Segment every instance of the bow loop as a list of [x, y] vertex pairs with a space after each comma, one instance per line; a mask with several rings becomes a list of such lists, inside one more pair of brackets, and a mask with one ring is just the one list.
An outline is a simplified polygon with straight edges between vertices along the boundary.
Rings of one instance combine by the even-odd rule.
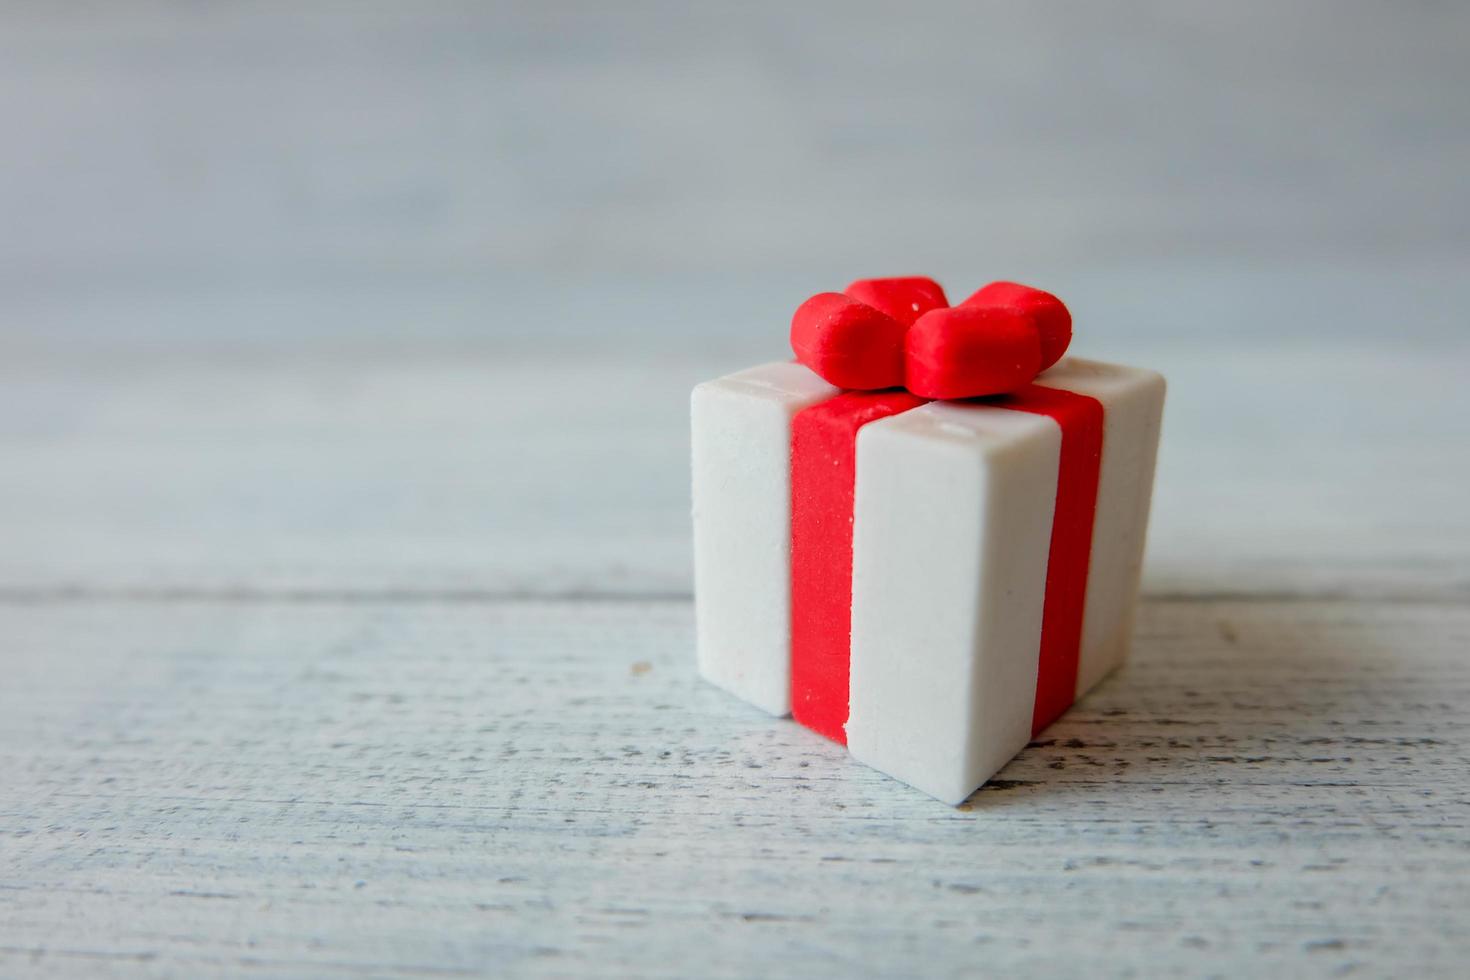
[[1054, 294], [1016, 283], [998, 281], [983, 287], [958, 306], [950, 307], [940, 284], [923, 276], [883, 279], [857, 280], [842, 293], [820, 293], [804, 302], [793, 315], [790, 342], [798, 360], [834, 386], [859, 390], [905, 387], [920, 398], [953, 399], [1003, 394], [1022, 388], [1062, 356], [1071, 340], [1071, 314]]

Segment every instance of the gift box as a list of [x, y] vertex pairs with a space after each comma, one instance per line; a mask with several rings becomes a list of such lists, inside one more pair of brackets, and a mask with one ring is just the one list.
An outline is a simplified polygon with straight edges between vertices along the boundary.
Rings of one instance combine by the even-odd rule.
[[[699, 385], [691, 396], [697, 645], [700, 673], [711, 682], [774, 715], [784, 715], [847, 747], [855, 758], [947, 803], [959, 804], [1126, 657], [1139, 578], [1164, 392], [1163, 378], [1151, 371], [1062, 356], [1065, 342], [1033, 358], [1025, 344], [1020, 369], [1011, 369], [1007, 346], [1026, 329], [1046, 333], [1033, 305], [1010, 303], [979, 317], [936, 300], [914, 304], [909, 323], [871, 302], [856, 311], [847, 298], [823, 300], [819, 324], [863, 338], [882, 337], [879, 354], [849, 338], [813, 353], [811, 322], [793, 321], [792, 343], [802, 361], [770, 363]], [[856, 363], [888, 365], [869, 373], [867, 391], [850, 387]], [[868, 298], [858, 282], [846, 292]], [[917, 363], [935, 349], [942, 357]]]

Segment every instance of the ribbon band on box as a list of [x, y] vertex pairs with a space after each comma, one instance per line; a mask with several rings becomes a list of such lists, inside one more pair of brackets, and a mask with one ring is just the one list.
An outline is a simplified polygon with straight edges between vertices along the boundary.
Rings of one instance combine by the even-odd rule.
[[[905, 391], [845, 392], [798, 412], [793, 420], [791, 455], [791, 647], [792, 715], [799, 723], [844, 745], [849, 702], [854, 510], [857, 436], [864, 425], [917, 407], [927, 402]], [[1048, 558], [1032, 728], [1036, 734], [1065, 712], [1075, 699], [1085, 595], [1101, 461], [1104, 414], [1101, 403], [1089, 396], [1030, 383], [1013, 394], [987, 402], [995, 407], [1048, 416], [1061, 428], [1061, 451]]]

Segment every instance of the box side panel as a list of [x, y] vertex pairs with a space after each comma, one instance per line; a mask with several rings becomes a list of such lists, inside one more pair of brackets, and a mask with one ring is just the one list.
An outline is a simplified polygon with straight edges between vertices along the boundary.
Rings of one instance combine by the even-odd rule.
[[777, 363], [752, 369], [696, 387], [691, 397], [691, 423], [696, 635], [699, 670], [706, 679], [772, 714], [784, 715], [790, 712], [790, 499], [789, 456], [791, 417], [798, 411], [837, 392], [799, 364]]
[[1029, 741], [1060, 439], [1058, 425], [1046, 417], [976, 405], [933, 404], [868, 425], [859, 434], [855, 504], [851, 684], [848, 743], [854, 757], [948, 803], [960, 803]]
[[1105, 421], [1096, 513], [1085, 603], [1076, 693], [1079, 698], [1126, 659], [1141, 570], [1165, 387], [1163, 377], [1153, 371], [1068, 358], [1039, 378], [1037, 383], [1090, 395], [1104, 404]]

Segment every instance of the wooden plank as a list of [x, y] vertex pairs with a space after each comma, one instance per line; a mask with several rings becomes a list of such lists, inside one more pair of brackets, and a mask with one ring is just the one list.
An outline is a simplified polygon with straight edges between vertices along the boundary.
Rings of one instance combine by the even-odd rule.
[[[771, 327], [731, 350], [507, 352], [488, 348], [287, 352], [250, 356], [173, 352], [95, 356], [16, 353], [0, 362], [0, 585], [11, 593], [118, 593], [645, 594], [689, 594], [688, 392], [695, 383], [780, 353], [780, 328]], [[1281, 594], [1470, 597], [1470, 514], [1462, 505], [1470, 461], [1470, 393], [1461, 376], [1470, 348], [1341, 344], [1329, 354], [1311, 344], [1268, 347], [1132, 342], [1109, 356], [1162, 369], [1170, 379], [1144, 589], [1156, 595]], [[1097, 352], [1098, 341], [1081, 339], [1079, 353]]]
[[1459, 603], [1155, 601], [1142, 606], [1136, 657], [961, 809], [950, 809], [854, 763], [836, 746], [745, 706], [694, 677], [690, 605], [670, 602], [10, 602], [0, 608], [5, 673], [0, 708], [0, 972], [426, 976], [478, 972], [741, 975], [1035, 973], [1085, 975], [1455, 976], [1470, 953], [1466, 758], [1470, 751], [1470, 613]]

